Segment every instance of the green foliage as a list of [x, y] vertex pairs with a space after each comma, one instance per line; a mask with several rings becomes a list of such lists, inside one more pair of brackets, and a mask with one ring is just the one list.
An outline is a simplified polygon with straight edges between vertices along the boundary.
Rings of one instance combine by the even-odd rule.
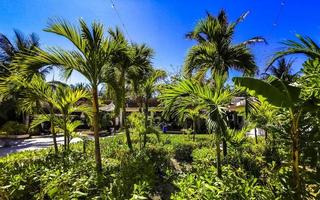
[[9, 135], [14, 135], [25, 134], [27, 130], [27, 127], [25, 125], [15, 121], [9, 121], [5, 123], [1, 128], [1, 132], [4, 132]]
[[216, 73], [223, 73], [228, 72], [230, 68], [232, 68], [243, 72], [247, 74], [253, 75], [257, 68], [252, 54], [248, 46], [248, 45], [259, 42], [264, 42], [264, 39], [260, 37], [255, 37], [235, 45], [233, 41], [236, 27], [239, 23], [243, 21], [248, 14], [248, 12], [242, 15], [234, 22], [229, 22], [228, 16], [224, 10], [221, 10], [216, 17], [208, 13], [207, 14], [206, 18], [199, 21], [191, 32], [187, 34], [187, 38], [194, 40], [198, 43], [191, 47], [188, 52], [187, 56], [185, 60], [184, 71], [187, 75], [191, 75], [194, 73], [196, 79], [204, 79], [208, 71], [210, 71], [210, 75], [214, 75]]
[[[127, 148], [124, 135], [118, 136], [101, 140], [103, 163], [103, 172], [99, 180], [95, 172], [94, 147], [93, 142], [88, 142], [86, 153], [82, 153], [82, 144], [72, 144], [70, 152], [62, 152], [56, 155], [52, 154], [53, 149], [49, 149], [16, 153], [0, 159], [0, 197], [15, 199], [67, 199], [71, 197], [75, 199], [149, 199], [155, 196], [159, 196], [164, 199], [294, 199], [294, 194], [290, 184], [291, 171], [288, 166], [264, 160], [265, 145], [261, 142], [255, 145], [254, 139], [248, 138], [249, 147], [245, 146], [240, 159], [233, 148], [230, 148], [228, 164], [224, 165], [221, 179], [217, 177], [217, 171], [215, 167], [216, 153], [212, 145], [212, 137], [208, 135], [199, 135], [195, 143], [185, 135], [162, 135], [160, 144], [152, 136], [149, 144], [142, 150], [132, 154]], [[316, 194], [316, 180], [308, 176], [308, 183], [309, 192], [305, 196]], [[175, 163], [171, 163], [174, 157], [180, 157]], [[133, 140], [135, 146], [140, 144]], [[281, 160], [286, 158], [280, 154]]]
[[223, 174], [224, 174], [222, 179], [217, 178], [216, 170], [213, 166], [208, 168], [202, 168], [202, 171], [197, 171], [193, 173], [181, 175], [175, 183], [180, 189], [180, 191], [172, 196], [171, 199], [214, 199], [241, 199], [245, 200], [250, 199], [276, 199], [276, 196], [268, 188], [261, 185], [256, 178], [246, 176], [246, 173], [241, 169], [234, 169], [227, 166], [223, 168]]
[[318, 59], [310, 60], [306, 61], [303, 65], [304, 66], [302, 70], [303, 74], [303, 76], [298, 80], [301, 84], [303, 88], [303, 93], [306, 97], [310, 97], [313, 96], [319, 99], [320, 99], [320, 62], [319, 60], [320, 58], [316, 58]]

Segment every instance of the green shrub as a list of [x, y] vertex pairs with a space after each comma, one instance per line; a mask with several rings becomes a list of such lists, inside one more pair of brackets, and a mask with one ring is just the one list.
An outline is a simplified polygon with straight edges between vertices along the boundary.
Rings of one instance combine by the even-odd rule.
[[214, 164], [215, 163], [216, 155], [215, 150], [211, 147], [204, 147], [202, 148], [198, 148], [193, 151], [192, 155], [194, 164], [205, 168]]
[[9, 135], [15, 135], [24, 134], [27, 130], [26, 126], [23, 124], [21, 124], [15, 121], [9, 121], [4, 124], [3, 125], [1, 129], [1, 132], [5, 132]]
[[191, 162], [193, 161], [192, 152], [194, 148], [194, 145], [192, 144], [179, 144], [175, 146], [174, 145], [175, 151], [174, 159], [175, 157], [175, 159], [181, 162]]
[[243, 170], [239, 169], [235, 169], [228, 166], [223, 167], [223, 175], [222, 179], [217, 178], [216, 168], [212, 166], [204, 170], [198, 171], [195, 173], [183, 174], [174, 182], [178, 187], [180, 191], [174, 194], [170, 199], [175, 199], [179, 200], [186, 199], [229, 199], [242, 200], [271, 199], [276, 199], [271, 190], [258, 183], [258, 179], [252, 177], [248, 177]]

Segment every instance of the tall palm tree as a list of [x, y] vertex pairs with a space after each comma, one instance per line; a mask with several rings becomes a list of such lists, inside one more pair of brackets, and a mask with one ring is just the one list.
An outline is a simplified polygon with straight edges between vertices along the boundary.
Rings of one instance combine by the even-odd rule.
[[319, 109], [315, 103], [312, 99], [304, 99], [300, 98], [300, 88], [290, 85], [282, 80], [272, 76], [270, 76], [267, 81], [265, 81], [248, 77], [238, 77], [234, 78], [235, 84], [248, 89], [254, 91], [256, 95], [260, 95], [264, 97], [271, 105], [278, 107], [284, 108], [288, 111], [290, 120], [290, 128], [289, 133], [292, 143], [291, 147], [292, 151], [292, 162], [293, 180], [294, 188], [297, 194], [296, 198], [301, 200], [301, 180], [299, 171], [300, 155], [301, 154], [300, 143], [301, 134], [300, 132], [301, 124], [300, 126], [301, 118], [305, 112], [315, 111]]
[[162, 90], [160, 97], [164, 104], [168, 105], [168, 109], [178, 111], [186, 107], [185, 104], [193, 103], [198, 106], [202, 107], [204, 112], [206, 116], [207, 128], [210, 133], [215, 135], [217, 158], [217, 170], [219, 178], [222, 174], [221, 167], [221, 152], [220, 147], [221, 139], [227, 130], [227, 117], [226, 113], [227, 107], [233, 95], [233, 92], [229, 90], [224, 88], [224, 84], [225, 76], [215, 74], [214, 79], [214, 88], [208, 85], [204, 85], [196, 81], [188, 80], [183, 80], [176, 83]]
[[93, 114], [93, 123], [95, 143], [95, 151], [96, 169], [99, 174], [102, 170], [99, 136], [99, 126], [98, 117], [99, 113], [98, 94], [98, 85], [102, 82], [104, 73], [108, 67], [111, 59], [112, 54], [116, 51], [121, 51], [121, 46], [112, 41], [104, 35], [104, 29], [102, 23], [93, 22], [90, 28], [85, 21], [81, 19], [79, 20], [80, 24], [80, 28], [76, 27], [64, 20], [57, 19], [50, 21], [45, 31], [64, 37], [76, 48], [73, 50], [67, 50], [57, 47], [49, 48], [46, 52], [37, 48], [37, 56], [27, 56], [27, 60], [25, 55], [21, 57], [19, 64], [24, 63], [25, 66], [35, 63], [40, 63], [44, 65], [54, 65], [59, 67], [65, 72], [65, 76], [69, 77], [74, 70], [75, 70], [84, 76], [88, 81], [91, 87], [92, 94]]
[[189, 75], [195, 74], [196, 78], [203, 79], [210, 70], [212, 76], [216, 72], [225, 73], [231, 68], [244, 72], [245, 74], [252, 75], [255, 73], [257, 68], [254, 59], [254, 57], [250, 50], [249, 45], [259, 42], [266, 42], [262, 37], [254, 37], [238, 44], [233, 44], [233, 40], [235, 29], [239, 23], [243, 21], [248, 14], [248, 12], [242, 15], [234, 22], [229, 22], [225, 11], [221, 10], [216, 17], [208, 13], [206, 18], [198, 22], [193, 31], [192, 31], [185, 36], [190, 39], [195, 40], [197, 43], [189, 49], [189, 51], [185, 60], [184, 72]]
[[142, 74], [147, 74], [151, 69], [151, 60], [153, 57], [153, 51], [151, 48], [144, 44], [141, 45], [129, 43], [126, 39], [124, 35], [119, 28], [114, 29], [116, 30], [109, 29], [109, 33], [113, 41], [122, 45], [127, 50], [116, 54], [112, 60], [112, 64], [115, 68], [110, 69], [106, 74], [107, 75], [106, 82], [113, 86], [116, 98], [116, 104], [118, 108], [117, 111], [120, 107], [122, 111], [122, 125], [125, 130], [125, 135], [126, 133], [128, 147], [133, 150], [132, 144], [126, 118], [126, 85], [131, 82], [136, 90], [139, 84], [138, 79], [143, 79]]

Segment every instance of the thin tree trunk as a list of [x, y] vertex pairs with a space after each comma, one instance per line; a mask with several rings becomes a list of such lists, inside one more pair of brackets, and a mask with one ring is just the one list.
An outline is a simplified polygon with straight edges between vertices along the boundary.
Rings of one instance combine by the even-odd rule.
[[30, 125], [30, 114], [29, 113], [25, 113], [24, 115], [23, 113], [23, 117], [24, 119], [23, 120], [25, 125], [27, 128], [27, 135], [29, 133]]
[[54, 147], [55, 151], [55, 154], [58, 154], [59, 150], [58, 152], [58, 147], [57, 143], [56, 134], [54, 129], [54, 125], [52, 121], [51, 122], [51, 131], [53, 138]]
[[217, 175], [220, 179], [222, 177], [221, 162], [221, 158], [220, 151], [221, 153], [220, 146], [220, 141], [217, 137], [216, 140], [216, 147], [217, 161], [216, 166], [217, 164]]
[[98, 118], [99, 112], [98, 95], [97, 86], [93, 86], [92, 88], [93, 98], [93, 126], [94, 130], [95, 148], [95, 155], [96, 169], [99, 175], [102, 171], [101, 154], [100, 150], [99, 135], [99, 123]]
[[258, 144], [257, 132], [256, 128], [254, 128], [255, 140], [256, 144]]
[[225, 160], [227, 156], [227, 142], [225, 136], [222, 140], [223, 144], [223, 154]]
[[146, 136], [148, 128], [148, 111], [149, 113], [148, 108], [149, 108], [148, 105], [148, 99], [146, 96], [145, 103], [145, 108], [144, 112], [145, 116], [145, 129], [146, 133], [145, 131], [144, 136], [143, 146], [144, 148], [147, 142], [147, 136]]
[[265, 140], [267, 143], [268, 135], [267, 130], [265, 130]]
[[51, 118], [50, 123], [51, 129], [51, 133], [53, 137], [54, 148], [55, 150], [55, 154], [58, 154], [58, 147], [57, 143], [55, 130], [54, 125], [53, 119], [54, 117], [54, 112], [51, 104], [50, 106], [50, 110]]
[[65, 121], [63, 122], [64, 124], [63, 130], [64, 128], [63, 132], [64, 130], [64, 149], [66, 152], [67, 148], [67, 135], [66, 124], [65, 119], [62, 119]]
[[66, 125], [67, 121], [66, 123], [66, 118], [65, 115], [63, 120], [64, 120], [63, 124], [64, 122], [64, 128], [63, 126], [64, 132], [64, 150], [69, 150], [69, 146], [68, 142], [69, 144], [68, 138], [67, 123]]
[[195, 141], [196, 129], [196, 119], [194, 116], [193, 121], [193, 141]]
[[126, 138], [127, 140], [127, 144], [131, 152], [133, 151], [132, 143], [131, 141], [129, 129], [127, 125], [126, 118], [126, 96], [125, 81], [126, 75], [124, 70], [122, 70], [121, 75], [121, 81], [120, 81], [122, 85], [121, 84], [122, 88], [121, 87], [123, 95], [122, 102], [122, 123], [123, 127], [125, 130]]
[[131, 152], [132, 151], [133, 151], [132, 143], [131, 141], [129, 129], [127, 125], [126, 118], [126, 105], [124, 100], [123, 105], [122, 113], [123, 123], [123, 128], [124, 126], [127, 142], [127, 144]]

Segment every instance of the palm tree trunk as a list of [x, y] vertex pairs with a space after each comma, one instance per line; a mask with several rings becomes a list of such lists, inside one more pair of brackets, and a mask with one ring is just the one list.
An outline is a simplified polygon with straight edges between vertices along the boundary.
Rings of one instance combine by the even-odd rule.
[[217, 137], [216, 140], [216, 147], [217, 161], [216, 166], [217, 164], [217, 175], [220, 179], [222, 177], [221, 162], [221, 158], [220, 151], [221, 153], [220, 146], [220, 141]]
[[144, 112], [145, 118], [145, 129], [146, 133], [145, 131], [144, 136], [143, 146], [144, 148], [147, 142], [147, 136], [146, 136], [148, 128], [148, 111], [149, 113], [148, 108], [148, 99], [146, 96], [145, 101], [145, 108]]
[[132, 143], [131, 141], [129, 129], [127, 125], [126, 118], [126, 105], [124, 100], [123, 104], [122, 115], [123, 123], [122, 123], [125, 130], [126, 137], [127, 141], [127, 144], [131, 152], [132, 151], [133, 151]]
[[193, 120], [193, 127], [192, 125], [193, 129], [193, 141], [195, 141], [196, 129], [196, 117], [194, 117]]
[[30, 125], [30, 114], [28, 113], [24, 113], [23, 116], [24, 120], [23, 118], [24, 123], [27, 128], [27, 135], [29, 133]]
[[122, 103], [122, 125], [125, 130], [125, 131], [127, 142], [128, 148], [129, 146], [130, 151], [133, 151], [132, 143], [131, 141], [129, 129], [127, 125], [126, 118], [126, 94], [125, 83], [125, 79], [126, 75], [124, 70], [122, 70], [121, 75], [121, 81], [120, 81], [122, 85], [122, 96], [123, 94]]
[[52, 121], [51, 122], [51, 131], [53, 138], [54, 147], [55, 151], [55, 154], [58, 154], [58, 147], [57, 143], [56, 134], [54, 129], [54, 125]]
[[54, 112], [51, 104], [50, 106], [50, 110], [51, 118], [50, 123], [51, 129], [51, 133], [53, 137], [54, 148], [55, 150], [55, 154], [58, 154], [58, 147], [57, 143], [55, 130], [54, 125], [53, 119], [54, 117]]
[[256, 144], [258, 144], [257, 132], [256, 128], [254, 128], [255, 140]]
[[63, 118], [64, 122], [63, 120], [64, 125], [63, 123], [64, 127], [63, 126], [64, 134], [64, 150], [69, 150], [69, 147], [68, 142], [69, 144], [68, 139], [68, 135], [67, 126], [66, 117], [64, 116]]
[[268, 137], [268, 133], [266, 129], [265, 131], [265, 141], [267, 142]]
[[223, 144], [223, 154], [225, 160], [227, 156], [227, 142], [225, 136], [222, 140]]
[[99, 175], [102, 171], [101, 154], [100, 150], [99, 135], [99, 121], [98, 117], [99, 113], [98, 94], [97, 86], [96, 85], [92, 87], [93, 101], [93, 126], [94, 130], [95, 148], [95, 153], [96, 169]]

